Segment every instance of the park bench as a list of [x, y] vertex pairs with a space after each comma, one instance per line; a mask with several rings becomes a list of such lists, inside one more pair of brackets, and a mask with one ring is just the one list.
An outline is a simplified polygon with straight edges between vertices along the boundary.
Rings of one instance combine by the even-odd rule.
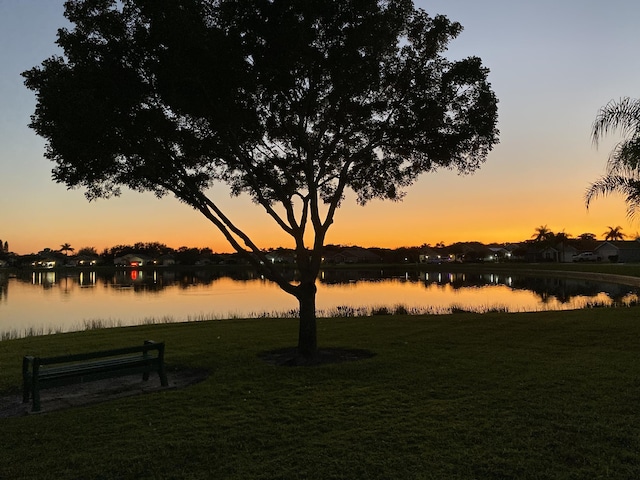
[[40, 390], [55, 387], [136, 374], [142, 374], [145, 381], [149, 378], [150, 373], [158, 372], [162, 386], [168, 386], [164, 363], [164, 343], [149, 341], [145, 341], [143, 345], [93, 352], [50, 357], [43, 357], [25, 356], [23, 360], [23, 403], [28, 403], [31, 396], [33, 402], [32, 411], [40, 411]]

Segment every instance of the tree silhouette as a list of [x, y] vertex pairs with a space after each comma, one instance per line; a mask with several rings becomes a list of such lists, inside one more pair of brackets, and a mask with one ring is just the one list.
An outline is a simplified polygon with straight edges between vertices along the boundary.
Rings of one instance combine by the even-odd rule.
[[553, 237], [553, 232], [549, 229], [548, 229], [547, 225], [543, 225], [535, 228], [535, 232], [532, 236], [535, 242], [541, 242], [546, 241]]
[[603, 233], [604, 238], [605, 236], [605, 241], [613, 240], [611, 241], [619, 240], [623, 240], [626, 236], [627, 235], [621, 232], [622, 228], [622, 227], [618, 226], [614, 227], [608, 226], [607, 228], [608, 230]]
[[583, 233], [578, 236], [579, 239], [585, 241], [595, 241], [596, 239], [596, 235], [592, 233], [590, 233], [586, 232], [588, 233]]
[[[122, 186], [162, 196], [169, 193], [200, 212], [221, 231], [227, 241], [265, 276], [297, 299], [299, 307], [298, 355], [306, 362], [317, 358], [315, 294], [325, 238], [348, 188], [362, 205], [373, 198], [398, 200], [421, 173], [448, 166], [464, 174], [478, 169], [497, 140], [497, 102], [479, 57], [450, 61], [441, 54], [463, 28], [442, 16], [430, 17], [408, 0], [263, 1], [259, 0], [122, 0], [72, 0], [65, 2], [65, 15], [75, 28], [59, 30], [57, 42], [64, 56], [50, 58], [24, 74], [27, 87], [37, 93], [37, 107], [30, 126], [47, 141], [46, 156], [55, 163], [53, 178], [71, 188], [83, 187], [89, 200], [118, 194]], [[292, 240], [296, 252], [297, 281], [291, 282], [267, 260], [257, 244], [210, 195], [218, 182], [227, 183], [235, 196], [246, 192]]]
[[560, 243], [564, 243], [570, 240], [572, 236], [570, 233], [566, 233], [563, 228], [563, 230], [562, 231], [551, 235], [554, 241]]
[[76, 250], [68, 243], [64, 243], [61, 247], [59, 251], [65, 254], [66, 257], [68, 254], [68, 252], [72, 252]]
[[95, 247], [91, 247], [87, 246], [88, 247], [83, 247], [78, 250], [78, 255], [91, 256], [97, 256], [98, 254]]
[[587, 208], [595, 198], [613, 193], [619, 193], [624, 196], [627, 209], [627, 214], [630, 218], [634, 217], [640, 204], [640, 100], [627, 98], [616, 101], [612, 101], [600, 109], [592, 128], [593, 141], [597, 145], [604, 136], [617, 130], [627, 137], [618, 143], [610, 153], [607, 163], [607, 170], [605, 175], [589, 186], [585, 196], [585, 201]]

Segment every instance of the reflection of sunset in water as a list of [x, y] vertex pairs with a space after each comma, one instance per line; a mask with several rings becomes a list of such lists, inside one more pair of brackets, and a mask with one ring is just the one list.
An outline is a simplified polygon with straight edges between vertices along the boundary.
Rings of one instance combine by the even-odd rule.
[[[297, 310], [297, 301], [274, 284], [251, 273], [242, 272], [237, 280], [215, 272], [133, 271], [117, 272], [110, 276], [88, 271], [64, 275], [51, 271], [34, 274], [27, 279], [8, 278], [3, 281], [0, 291], [0, 331], [23, 330], [31, 327], [45, 331], [83, 329], [85, 322], [103, 321], [108, 325], [133, 325], [151, 321], [158, 322], [247, 317], [265, 313], [270, 317]], [[598, 285], [581, 285], [585, 281], [546, 279], [536, 279], [529, 289], [523, 279], [490, 275], [479, 275], [423, 274], [412, 278], [407, 274], [389, 278], [373, 278], [362, 280], [321, 279], [318, 283], [317, 307], [319, 315], [331, 315], [346, 307], [365, 313], [375, 308], [403, 306], [410, 310], [427, 313], [447, 313], [452, 308], [482, 312], [494, 309], [515, 312], [582, 308], [587, 305], [610, 305], [613, 298], [602, 291], [607, 291], [620, 301], [638, 301], [636, 296], [627, 294], [626, 287], [607, 285], [608, 290], [600, 290]], [[581, 288], [587, 288], [588, 294], [575, 294]]]
[[435, 313], [448, 311], [453, 305], [467, 310], [482, 311], [497, 308], [515, 312], [530, 311], [572, 309], [584, 307], [587, 303], [609, 305], [612, 300], [604, 293], [587, 297], [583, 296], [573, 297], [570, 302], [562, 303], [552, 296], [544, 300], [532, 291], [524, 290], [514, 290], [504, 285], [494, 285], [475, 287], [455, 288], [450, 284], [428, 284], [395, 280], [387, 280], [376, 282], [359, 282], [346, 285], [319, 285], [317, 305], [319, 309], [329, 310], [342, 305], [357, 307], [366, 306], [388, 306], [403, 305], [409, 308], [430, 309]]

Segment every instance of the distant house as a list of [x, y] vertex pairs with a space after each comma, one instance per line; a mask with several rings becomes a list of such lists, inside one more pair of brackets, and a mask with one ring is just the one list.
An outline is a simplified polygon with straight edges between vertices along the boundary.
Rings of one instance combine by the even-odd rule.
[[484, 262], [491, 254], [491, 250], [485, 245], [479, 242], [463, 242], [455, 245], [448, 250], [454, 254], [453, 260], [465, 262]]
[[511, 251], [503, 247], [488, 247], [487, 255], [484, 259], [484, 261], [495, 262], [499, 262], [504, 261], [510, 259], [511, 255]]
[[175, 265], [176, 261], [174, 256], [169, 254], [164, 254], [166, 255], [162, 255], [155, 260], [155, 264], [163, 266], [170, 266]]
[[39, 268], [46, 268], [50, 269], [55, 268], [58, 264], [58, 260], [54, 258], [50, 257], [43, 257], [39, 259], [32, 262], [32, 266]]
[[446, 257], [446, 261], [449, 261], [449, 255], [444, 256], [435, 250], [429, 247], [423, 247], [420, 252], [419, 257], [419, 263], [443, 263], [444, 259], [443, 257]]
[[193, 262], [195, 266], [206, 266], [211, 265], [214, 263], [211, 255], [207, 254], [203, 255], [199, 255], [194, 262]]
[[557, 249], [551, 246], [545, 246], [537, 244], [530, 244], [527, 249], [524, 256], [525, 261], [530, 263], [547, 262], [559, 262], [559, 253]]
[[604, 261], [613, 262], [622, 262], [626, 263], [633, 262], [640, 262], [640, 242], [635, 240], [631, 241], [607, 241], [601, 244], [594, 249], [594, 253]]
[[344, 264], [367, 263], [382, 263], [382, 257], [366, 249], [359, 247], [348, 247], [333, 255], [325, 258], [328, 263]]
[[527, 262], [533, 263], [542, 262], [556, 262], [565, 263], [572, 262], [574, 255], [579, 252], [573, 245], [566, 243], [560, 243], [553, 246], [547, 245], [543, 245], [536, 243], [530, 243], [513, 251], [512, 260], [523, 259]]
[[292, 251], [282, 250], [277, 250], [267, 253], [265, 256], [270, 263], [275, 264], [291, 264], [295, 263], [295, 255]]
[[123, 266], [132, 267], [145, 266], [151, 263], [151, 258], [143, 254], [128, 254], [113, 258], [115, 266]]
[[565, 243], [561, 243], [557, 245], [556, 244], [555, 248], [558, 253], [557, 256], [559, 262], [565, 263], [569, 263], [573, 261], [573, 258], [578, 252], [577, 248], [572, 245]]
[[100, 257], [97, 255], [78, 255], [71, 260], [75, 266], [93, 266], [97, 265], [100, 261]]

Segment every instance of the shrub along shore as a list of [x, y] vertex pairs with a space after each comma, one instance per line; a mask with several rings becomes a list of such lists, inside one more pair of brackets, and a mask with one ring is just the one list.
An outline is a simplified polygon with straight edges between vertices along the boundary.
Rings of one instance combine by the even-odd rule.
[[319, 319], [320, 346], [365, 349], [376, 354], [370, 359], [307, 368], [279, 367], [266, 363], [258, 354], [296, 344], [296, 319], [249, 319], [115, 328], [0, 341], [0, 391], [19, 398], [21, 358], [26, 354], [52, 355], [111, 348], [152, 339], [166, 342], [168, 366], [209, 370], [206, 381], [181, 389], [170, 389], [47, 413], [2, 419], [0, 478], [113, 479], [436, 479], [525, 479], [640, 478], [640, 418], [636, 412], [640, 396], [640, 307], [591, 309], [563, 312], [456, 314], [441, 316], [382, 316]]

